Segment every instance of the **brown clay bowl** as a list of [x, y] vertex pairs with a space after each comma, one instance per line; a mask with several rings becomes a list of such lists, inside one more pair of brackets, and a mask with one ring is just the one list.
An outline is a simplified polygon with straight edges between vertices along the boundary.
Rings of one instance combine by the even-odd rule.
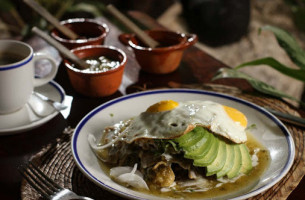
[[68, 75], [72, 86], [77, 92], [86, 96], [93, 97], [103, 97], [111, 95], [117, 91], [121, 83], [123, 75], [124, 69], [127, 59], [126, 54], [121, 50], [115, 47], [110, 46], [96, 45], [91, 46], [85, 46], [70, 50], [81, 59], [101, 56], [105, 56], [110, 59], [119, 61], [119, 66], [113, 69], [104, 72], [86, 71], [75, 68], [69, 60], [64, 60]]
[[92, 45], [99, 45], [104, 44], [105, 37], [106, 37], [109, 31], [108, 25], [104, 24], [92, 19], [78, 18], [74, 18], [76, 19], [69, 19], [65, 21], [61, 21], [61, 24], [69, 28], [73, 31], [78, 35], [80, 36], [80, 38], [75, 40], [68, 39], [68, 38], [56, 29], [51, 30], [51, 36], [56, 40], [65, 46], [69, 49], [71, 49], [83, 46]]
[[189, 47], [193, 45], [197, 40], [197, 35], [193, 34], [185, 34], [176, 32], [159, 30], [149, 30], [151, 31], [146, 31], [151, 37], [160, 43], [160, 47], [152, 48], [147, 47], [133, 34], [121, 34], [118, 39], [124, 44], [130, 46], [133, 50], [137, 61], [141, 67], [141, 69], [147, 72], [155, 74], [166, 74], [170, 73], [174, 71], [178, 68], [182, 58], [184, 50]]

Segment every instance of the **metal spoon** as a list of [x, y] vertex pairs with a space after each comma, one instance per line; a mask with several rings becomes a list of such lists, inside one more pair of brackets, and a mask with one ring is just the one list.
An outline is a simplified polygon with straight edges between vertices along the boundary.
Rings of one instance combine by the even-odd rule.
[[33, 96], [34, 95], [40, 99], [41, 100], [46, 102], [50, 105], [56, 110], [59, 111], [63, 110], [67, 108], [67, 106], [66, 106], [61, 103], [48, 98], [48, 97], [45, 96], [39, 93], [35, 92], [33, 92]]

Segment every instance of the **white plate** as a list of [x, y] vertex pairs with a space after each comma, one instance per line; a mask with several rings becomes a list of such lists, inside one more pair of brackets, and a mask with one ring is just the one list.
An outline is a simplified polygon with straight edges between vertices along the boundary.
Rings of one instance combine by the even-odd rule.
[[[0, 135], [9, 135], [26, 131], [37, 127], [47, 122], [56, 116], [59, 113], [54, 108], [45, 102], [42, 101], [33, 95], [32, 95], [28, 103], [22, 108], [16, 112], [4, 115], [0, 115]], [[35, 88], [35, 92], [37, 92], [51, 99], [59, 102], [63, 102], [65, 98], [65, 93], [62, 87], [57, 83], [52, 81], [47, 84]], [[44, 115], [42, 116], [37, 116], [33, 111], [34, 108], [43, 112], [38, 112]]]
[[149, 195], [134, 191], [118, 184], [111, 180], [102, 170], [95, 155], [91, 150], [86, 136], [91, 133], [98, 137], [101, 133], [104, 127], [111, 125], [121, 120], [124, 120], [137, 115], [147, 109], [147, 107], [159, 101], [164, 100], [171, 99], [175, 101], [200, 100], [209, 100], [213, 101], [236, 108], [246, 115], [249, 124], [256, 124], [257, 128], [251, 131], [255, 138], [263, 144], [269, 150], [271, 158], [270, 166], [262, 176], [256, 186], [249, 191], [233, 199], [244, 199], [258, 194], [271, 187], [284, 177], [289, 170], [294, 160], [295, 150], [293, 139], [286, 127], [273, 115], [264, 109], [252, 103], [227, 95], [199, 90], [179, 89], [172, 89], [168, 90], [156, 90], [132, 94], [110, 101], [98, 107], [85, 116], [76, 128], [72, 138], [72, 149], [73, 155], [78, 167], [87, 177], [98, 185], [118, 195], [133, 199], [163, 199]]

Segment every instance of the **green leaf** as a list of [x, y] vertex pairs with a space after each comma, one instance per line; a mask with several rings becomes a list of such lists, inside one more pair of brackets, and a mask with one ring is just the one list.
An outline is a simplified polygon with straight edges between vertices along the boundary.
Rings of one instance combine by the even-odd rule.
[[96, 5], [85, 3], [80, 3], [72, 7], [71, 8], [69, 11], [72, 12], [82, 11], [91, 13], [92, 14], [97, 17], [102, 15], [101, 11], [100, 11]]
[[263, 58], [248, 62], [242, 64], [234, 68], [236, 69], [236, 70], [247, 66], [266, 65], [267, 65], [284, 74], [291, 77], [299, 80], [305, 82], [305, 69], [293, 69], [286, 66], [282, 64], [273, 58], [271, 57], [266, 57], [268, 58]]
[[286, 52], [292, 61], [298, 66], [303, 69], [305, 69], [305, 51], [302, 49], [293, 36], [284, 30], [273, 26], [265, 26], [260, 29], [262, 30], [267, 30], [272, 31], [276, 38], [279, 44]]
[[10, 10], [15, 8], [13, 2], [12, 4], [11, 0], [1, 0], [0, 3], [0, 10], [3, 11], [10, 11]]
[[305, 17], [305, 0], [304, 2], [304, 7], [296, 7], [291, 9], [292, 11], [293, 18], [294, 22], [298, 29], [304, 32], [305, 32], [305, 25], [304, 21]]
[[168, 144], [172, 145], [172, 146], [177, 153], [178, 151], [179, 153], [180, 149], [176, 143], [172, 140], [168, 140]]
[[221, 68], [213, 79], [214, 80], [224, 78], [239, 78], [247, 80], [251, 85], [254, 89], [262, 93], [267, 94], [274, 97], [281, 98], [287, 98], [302, 104], [303, 105], [305, 105], [305, 103], [293, 97], [288, 95], [281, 91], [280, 91], [273, 87], [267, 84], [248, 75], [244, 73], [238, 71], [234, 69], [226, 68]]

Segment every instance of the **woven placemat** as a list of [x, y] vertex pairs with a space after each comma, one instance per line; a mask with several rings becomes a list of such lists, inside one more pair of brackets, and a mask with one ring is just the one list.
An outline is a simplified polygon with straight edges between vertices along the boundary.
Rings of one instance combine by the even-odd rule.
[[[123, 199], [97, 186], [84, 176], [77, 167], [73, 159], [70, 144], [70, 139], [74, 129], [66, 128], [61, 137], [57, 139], [55, 143], [50, 144], [45, 147], [37, 154], [31, 160], [46, 174], [62, 186], [70, 189], [80, 195], [88, 196], [95, 199], [111, 200], [116, 199]], [[250, 199], [262, 200], [269, 199], [286, 199], [292, 191], [297, 185], [298, 185], [305, 173], [304, 153], [305, 149], [304, 146], [305, 130], [298, 127], [287, 124], [286, 125], [293, 136], [296, 148], [296, 153], [294, 163], [287, 175], [279, 182], [271, 188], [264, 192]], [[290, 107], [285, 103], [277, 99], [255, 96], [241, 93], [238, 89], [223, 87], [206, 87], [200, 89], [207, 89], [219, 92], [230, 94], [257, 104], [263, 106], [267, 106], [275, 110], [294, 115], [299, 116], [298, 112]], [[24, 179], [21, 186], [21, 196], [22, 200], [34, 200], [42, 198], [37, 193]]]

